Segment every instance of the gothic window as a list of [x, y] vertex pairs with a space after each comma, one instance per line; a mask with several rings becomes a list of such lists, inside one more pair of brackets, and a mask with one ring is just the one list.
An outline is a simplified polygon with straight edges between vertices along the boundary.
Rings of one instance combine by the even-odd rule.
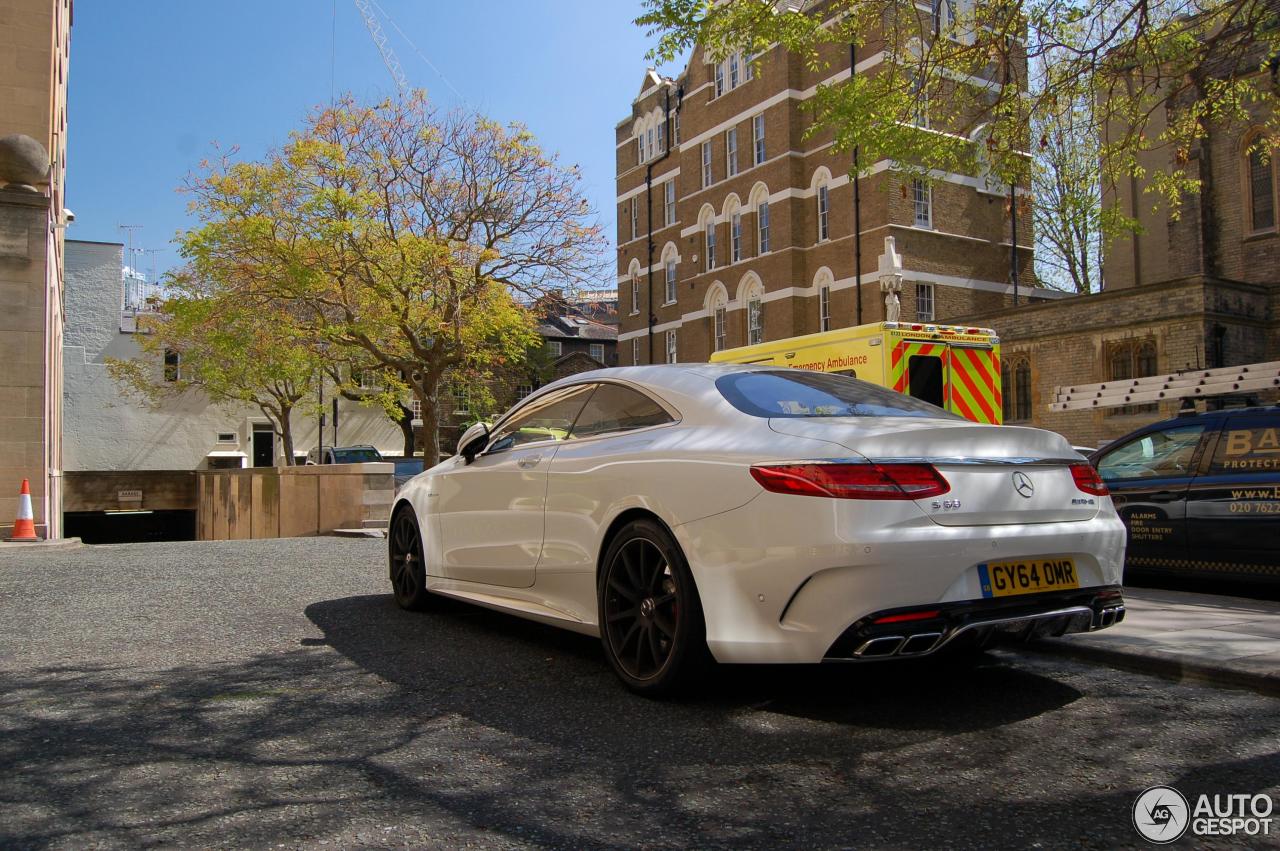
[[1003, 408], [1003, 418], [1005, 422], [1016, 422], [1029, 420], [1031, 416], [1031, 372], [1028, 358], [1024, 356], [1012, 356], [1003, 361], [1001, 373]]
[[1272, 149], [1269, 153], [1265, 148], [1265, 142], [1254, 136], [1248, 143], [1245, 150], [1246, 166], [1246, 185], [1248, 200], [1248, 232], [1254, 233], [1275, 230], [1277, 221], [1277, 166], [1275, 160], [1280, 149]]
[[[1110, 347], [1107, 360], [1108, 368], [1108, 381], [1121, 381], [1154, 376], [1158, 371], [1157, 353], [1154, 340], [1147, 339], [1138, 341], [1126, 341], [1114, 344]], [[1149, 404], [1131, 405], [1110, 409], [1112, 415], [1122, 415], [1154, 412], [1158, 410], [1158, 404]]]

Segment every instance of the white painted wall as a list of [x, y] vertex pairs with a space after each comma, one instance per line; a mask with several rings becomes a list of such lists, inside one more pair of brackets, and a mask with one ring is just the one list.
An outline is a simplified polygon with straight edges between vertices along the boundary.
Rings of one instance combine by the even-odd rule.
[[[141, 355], [133, 334], [121, 331], [123, 247], [119, 244], [67, 240], [65, 257], [66, 317], [64, 340], [64, 469], [72, 471], [204, 469], [210, 451], [243, 451], [252, 460], [252, 423], [268, 421], [255, 407], [214, 405], [194, 389], [153, 409], [126, 395], [107, 373], [105, 358], [129, 359]], [[372, 444], [385, 454], [399, 455], [404, 447], [401, 432], [379, 408], [366, 407], [340, 399], [338, 445]], [[313, 417], [294, 416], [293, 427], [296, 452], [304, 453], [317, 444], [317, 423]], [[235, 433], [236, 444], [217, 443], [219, 432]], [[331, 423], [325, 427], [325, 445], [333, 445], [333, 428]]]

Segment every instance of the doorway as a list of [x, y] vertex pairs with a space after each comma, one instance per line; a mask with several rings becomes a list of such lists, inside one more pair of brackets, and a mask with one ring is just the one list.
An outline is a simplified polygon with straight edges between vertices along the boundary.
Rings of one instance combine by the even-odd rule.
[[275, 436], [273, 427], [269, 424], [261, 423], [254, 423], [253, 427], [252, 440], [252, 467], [274, 467], [275, 455]]

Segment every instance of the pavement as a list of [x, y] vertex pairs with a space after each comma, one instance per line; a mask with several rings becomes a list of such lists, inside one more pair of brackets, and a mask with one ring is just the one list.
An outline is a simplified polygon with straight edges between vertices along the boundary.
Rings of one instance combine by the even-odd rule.
[[[470, 606], [441, 601], [426, 613], [401, 612], [388, 594], [384, 541], [334, 538], [87, 546], [73, 551], [0, 551], [0, 847], [54, 849], [155, 847], [232, 848], [804, 848], [1148, 848], [1132, 826], [1133, 801], [1147, 787], [1167, 783], [1185, 794], [1280, 794], [1280, 701], [1253, 691], [1177, 682], [1050, 653], [998, 648], [970, 660], [922, 660], [862, 666], [725, 666], [712, 671], [697, 694], [669, 702], [638, 698], [619, 686], [596, 640]], [[1240, 838], [1203, 837], [1196, 847], [1241, 848]]]
[[82, 546], [81, 538], [76, 537], [53, 540], [25, 541], [8, 541], [0, 540], [0, 552], [14, 550], [65, 550], [76, 549]]
[[1222, 686], [1248, 688], [1268, 694], [1280, 695], [1280, 602], [1187, 592], [1130, 587], [1125, 589], [1126, 619], [1119, 625], [1092, 633], [1076, 634], [1038, 642], [1036, 648], [1179, 680], [1200, 681]]

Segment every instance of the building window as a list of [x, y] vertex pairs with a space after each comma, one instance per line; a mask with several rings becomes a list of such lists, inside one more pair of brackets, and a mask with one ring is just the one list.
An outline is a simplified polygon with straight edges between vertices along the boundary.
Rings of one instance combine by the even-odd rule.
[[736, 263], [740, 261], [742, 256], [741, 243], [741, 214], [736, 212], [732, 215], [731, 222], [731, 242], [732, 262]]
[[467, 390], [463, 388], [454, 388], [451, 392], [453, 411], [455, 416], [465, 417], [470, 414], [469, 395]]
[[769, 233], [770, 223], [770, 218], [769, 203], [763, 200], [759, 205], [757, 214], [758, 226], [758, 238], [759, 248], [758, 253], [763, 254], [768, 253], [770, 249]]
[[534, 387], [530, 384], [522, 384], [517, 386], [516, 391], [516, 401], [522, 400], [532, 394]]
[[730, 89], [736, 88], [740, 82], [740, 58], [739, 54], [735, 53], [729, 57], [729, 85]]
[[765, 136], [765, 127], [763, 113], [753, 117], [752, 121], [753, 129], [754, 161], [754, 165], [758, 166], [764, 162], [766, 157]]
[[707, 222], [705, 233], [705, 242], [706, 268], [708, 271], [714, 269], [716, 265], [715, 253], [716, 249], [716, 245], [715, 224], [713, 220]]
[[950, 34], [954, 29], [957, 13], [956, 0], [932, 0], [932, 30], [935, 35], [946, 33]]
[[668, 180], [664, 186], [664, 222], [667, 227], [676, 224], [676, 213], [675, 180]]
[[751, 81], [754, 77], [753, 63], [751, 57], [744, 57], [743, 62], [744, 81]]
[[638, 237], [638, 197], [633, 196], [631, 200], [630, 218], [632, 238], [634, 239]]
[[644, 139], [643, 132], [639, 131], [637, 134], [637, 163], [641, 165], [644, 161]]
[[721, 351], [725, 349], [727, 333], [726, 324], [726, 307], [721, 304], [715, 307], [714, 312], [714, 329], [714, 351]]
[[166, 349], [163, 358], [163, 377], [166, 382], [177, 382], [182, 379], [181, 370], [181, 358], [178, 352], [170, 349]]
[[646, 142], [647, 158], [651, 159], [654, 157], [655, 149], [654, 130], [651, 126], [646, 132]]
[[920, 321], [934, 321], [934, 285], [929, 283], [916, 283], [916, 292], [917, 318]]
[[549, 354], [553, 357], [558, 358], [562, 355], [563, 345], [561, 341], [548, 341], [547, 346]]
[[666, 138], [667, 134], [667, 120], [665, 114], [660, 119], [658, 124], [657, 139], [658, 149], [659, 153], [665, 153], [667, 144]]
[[681, 140], [680, 135], [680, 114], [678, 110], [673, 119], [673, 145], [679, 145]]
[[715, 96], [718, 97], [722, 96], [724, 92], [724, 63], [717, 63], [714, 70], [715, 78]]
[[828, 188], [825, 184], [818, 187], [817, 195], [818, 215], [818, 241], [826, 241], [829, 237], [829, 199]]
[[913, 204], [913, 222], [916, 227], [932, 228], [931, 205], [931, 187], [921, 180], [913, 180], [911, 185]]
[[589, 353], [590, 357], [603, 364], [604, 362], [604, 345], [601, 343], [593, 343], [589, 345]]
[[422, 418], [422, 403], [418, 398], [414, 397], [410, 402], [411, 419], [421, 422]]
[[1257, 149], [1264, 143], [1256, 140], [1247, 156], [1250, 232], [1270, 231], [1276, 227], [1276, 156], [1280, 154], [1280, 149], [1273, 150], [1270, 157], [1264, 162], [1264, 150]]
[[1031, 397], [1029, 360], [1025, 357], [1014, 357], [1005, 360], [1002, 366], [1001, 382], [1002, 386], [1003, 418], [1005, 422], [1025, 421], [1031, 418]]
[[[1108, 381], [1122, 381], [1155, 376], [1158, 368], [1155, 343], [1150, 339], [1139, 341], [1128, 341], [1113, 345], [1110, 350], [1108, 360]], [[1122, 415], [1154, 412], [1158, 410], [1158, 404], [1141, 404], [1124, 406], [1110, 409], [1109, 413], [1113, 415]]]
[[666, 298], [666, 304], [674, 304], [677, 299], [677, 278], [676, 274], [677, 266], [675, 259], [666, 260], [665, 268]]
[[747, 305], [747, 340], [749, 346], [763, 342], [763, 317], [761, 297], [757, 292], [749, 297]]
[[635, 315], [639, 313], [639, 283], [638, 278], [633, 275], [630, 282], [631, 286], [631, 314]]
[[830, 330], [830, 286], [821, 286], [819, 292], [820, 331], [826, 331]]
[[632, 339], [632, 357], [633, 365], [640, 365], [640, 337], [636, 337]]
[[674, 329], [666, 332], [666, 362], [672, 364], [677, 363], [677, 333]]
[[737, 158], [737, 128], [730, 128], [726, 133], [727, 176], [733, 176], [738, 173]]
[[703, 188], [711, 186], [713, 181], [712, 168], [712, 148], [710, 140], [702, 143], [702, 184]]
[[238, 439], [236, 433], [217, 433], [217, 442], [221, 444], [238, 444]]

